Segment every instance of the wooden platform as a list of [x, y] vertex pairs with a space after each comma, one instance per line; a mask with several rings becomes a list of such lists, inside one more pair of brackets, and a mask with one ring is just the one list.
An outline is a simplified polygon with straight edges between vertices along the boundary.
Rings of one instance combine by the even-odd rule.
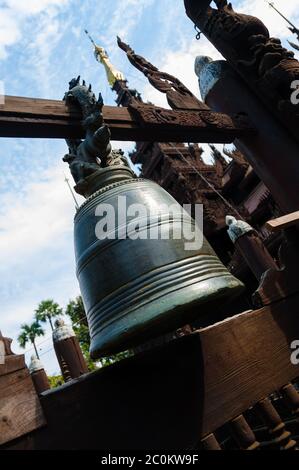
[[193, 449], [201, 439], [241, 414], [250, 407], [299, 376], [299, 366], [291, 363], [291, 343], [299, 338], [298, 303], [298, 295], [259, 310], [244, 313], [148, 352], [83, 377], [55, 390], [43, 393], [41, 403], [48, 425], [5, 446], [11, 449]]

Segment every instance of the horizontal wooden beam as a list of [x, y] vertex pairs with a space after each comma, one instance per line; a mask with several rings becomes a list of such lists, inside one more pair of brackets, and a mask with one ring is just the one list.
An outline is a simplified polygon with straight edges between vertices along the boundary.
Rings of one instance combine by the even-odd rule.
[[296, 211], [296, 212], [285, 215], [276, 219], [271, 220], [266, 223], [266, 227], [269, 231], [274, 232], [278, 232], [285, 229], [299, 225], [299, 211]]
[[[103, 111], [104, 120], [111, 130], [112, 140], [129, 141], [186, 142], [200, 142], [227, 143], [233, 142], [236, 137], [252, 134], [252, 127], [237, 124], [234, 119], [228, 116], [208, 111], [204, 111], [208, 124], [193, 127], [179, 126], [167, 122], [160, 125], [150, 123], [141, 123], [135, 113], [126, 108], [120, 107], [104, 106]], [[82, 116], [79, 109], [73, 105], [67, 106], [64, 101], [50, 100], [9, 96], [5, 96], [4, 105], [0, 105], [0, 137], [57, 138], [84, 138], [84, 130], [81, 125]], [[179, 111], [167, 111], [168, 115], [172, 113], [177, 120]], [[221, 116], [225, 117], [222, 124]]]

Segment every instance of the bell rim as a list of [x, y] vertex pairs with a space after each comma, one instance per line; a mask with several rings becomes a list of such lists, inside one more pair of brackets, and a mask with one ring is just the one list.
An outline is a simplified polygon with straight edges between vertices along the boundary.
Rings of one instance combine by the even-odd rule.
[[[172, 332], [188, 323], [188, 322], [198, 320], [209, 314], [214, 304], [219, 303], [219, 300], [226, 300], [228, 303], [242, 293], [245, 287], [238, 279], [228, 273], [215, 278], [213, 278], [213, 288], [208, 286], [209, 280], [204, 280], [194, 284], [193, 289], [193, 293], [190, 292], [190, 285], [180, 290], [175, 290], [169, 294], [163, 295], [162, 300], [150, 302], [142, 311], [143, 323], [133, 312], [126, 315], [121, 320], [116, 319], [117, 328], [107, 327], [105, 332], [99, 332], [91, 338], [90, 354], [93, 359], [97, 359], [129, 349], [138, 346], [148, 340], [154, 339], [161, 335]], [[172, 308], [169, 307], [170, 298], [174, 299]], [[199, 314], [198, 310], [202, 310]]]

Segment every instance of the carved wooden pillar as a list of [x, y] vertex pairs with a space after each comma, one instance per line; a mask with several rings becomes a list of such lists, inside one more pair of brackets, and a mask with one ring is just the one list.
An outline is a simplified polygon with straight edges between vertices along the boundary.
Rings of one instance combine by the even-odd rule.
[[221, 448], [214, 434], [210, 434], [201, 440], [201, 445], [203, 450], [210, 451], [221, 450]]
[[44, 368], [41, 362], [36, 356], [32, 356], [31, 358], [31, 362], [29, 366], [29, 368], [32, 380], [36, 390], [38, 394], [42, 393], [47, 390], [50, 389], [50, 383]]
[[208, 106], [214, 111], [229, 113], [247, 113], [257, 129], [258, 133], [251, 137], [239, 138], [235, 140], [235, 145], [244, 155], [256, 173], [269, 189], [274, 199], [284, 212], [292, 212], [298, 210], [299, 204], [299, 193], [298, 189], [299, 173], [298, 159], [299, 147], [298, 143], [283, 127], [233, 71], [225, 61], [212, 61], [208, 58], [202, 58], [202, 62], [198, 61], [196, 70], [198, 75], [202, 96]]
[[260, 448], [260, 443], [255, 439], [257, 438], [242, 414], [234, 419], [230, 422], [230, 426], [234, 437], [236, 441], [242, 450], [248, 450], [246, 451], [256, 450]]
[[66, 382], [78, 377], [88, 372], [88, 369], [83, 355], [77, 338], [72, 328], [64, 324], [64, 320], [56, 320], [55, 325], [56, 329], [53, 332], [53, 344], [63, 377]]
[[269, 399], [268, 398], [261, 401], [254, 407], [263, 420], [268, 429], [270, 438], [271, 438], [274, 447], [280, 450], [294, 450], [296, 446], [296, 442], [291, 437], [291, 433], [285, 429], [286, 427], [281, 418]]
[[249, 224], [241, 220], [237, 220], [232, 216], [227, 216], [226, 221], [229, 228], [228, 233], [232, 241], [239, 251], [258, 281], [260, 281], [263, 274], [270, 269], [278, 269], [276, 264], [256, 232]]
[[299, 418], [299, 394], [293, 384], [289, 384], [285, 386], [284, 386], [281, 391], [283, 397], [286, 404], [293, 414], [298, 418]]
[[[225, 58], [235, 73], [224, 73], [223, 66], [219, 65], [219, 70], [210, 77], [212, 85], [205, 100], [219, 107], [247, 113], [254, 122], [259, 133], [256, 138], [239, 140], [244, 146], [243, 150], [256, 172], [273, 194], [274, 198], [285, 212], [291, 212], [298, 209], [299, 205], [298, 181], [299, 177], [298, 156], [299, 137], [298, 133], [299, 117], [299, 105], [291, 98], [299, 76], [299, 63], [294, 57], [294, 53], [285, 49], [278, 38], [272, 38], [265, 24], [257, 17], [234, 11], [232, 3], [227, 0], [204, 1], [192, 0], [184, 0], [187, 14], [200, 30]], [[199, 60], [197, 65], [206, 67], [210, 65]]]

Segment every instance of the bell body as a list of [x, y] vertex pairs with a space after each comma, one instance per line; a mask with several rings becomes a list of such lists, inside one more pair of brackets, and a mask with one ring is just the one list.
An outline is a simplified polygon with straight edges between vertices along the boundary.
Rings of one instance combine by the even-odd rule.
[[[182, 225], [182, 221], [194, 228], [195, 224], [193, 220], [183, 209], [163, 188], [151, 181], [134, 178], [130, 170], [117, 167], [103, 172], [102, 181], [103, 186], [88, 199], [79, 210], [75, 218], [75, 247], [77, 267], [77, 275], [88, 320], [91, 338], [91, 356], [95, 358], [120, 351], [139, 344], [152, 337], [171, 331], [208, 312], [213, 313], [213, 306], [221, 299], [234, 296], [242, 290], [243, 285], [228, 272], [204, 238], [201, 248], [194, 250], [186, 249], [186, 238], [173, 235]], [[109, 238], [99, 239], [96, 227], [101, 218], [97, 216], [106, 205], [113, 208], [115, 215], [115, 224], [108, 229]], [[135, 204], [141, 204], [148, 215], [137, 215], [140, 238], [134, 239], [134, 231], [123, 212], [124, 206], [120, 206], [120, 198], [127, 208]], [[159, 228], [159, 238], [151, 239], [152, 232], [156, 233]], [[168, 206], [172, 206], [171, 217], [167, 210]]]

